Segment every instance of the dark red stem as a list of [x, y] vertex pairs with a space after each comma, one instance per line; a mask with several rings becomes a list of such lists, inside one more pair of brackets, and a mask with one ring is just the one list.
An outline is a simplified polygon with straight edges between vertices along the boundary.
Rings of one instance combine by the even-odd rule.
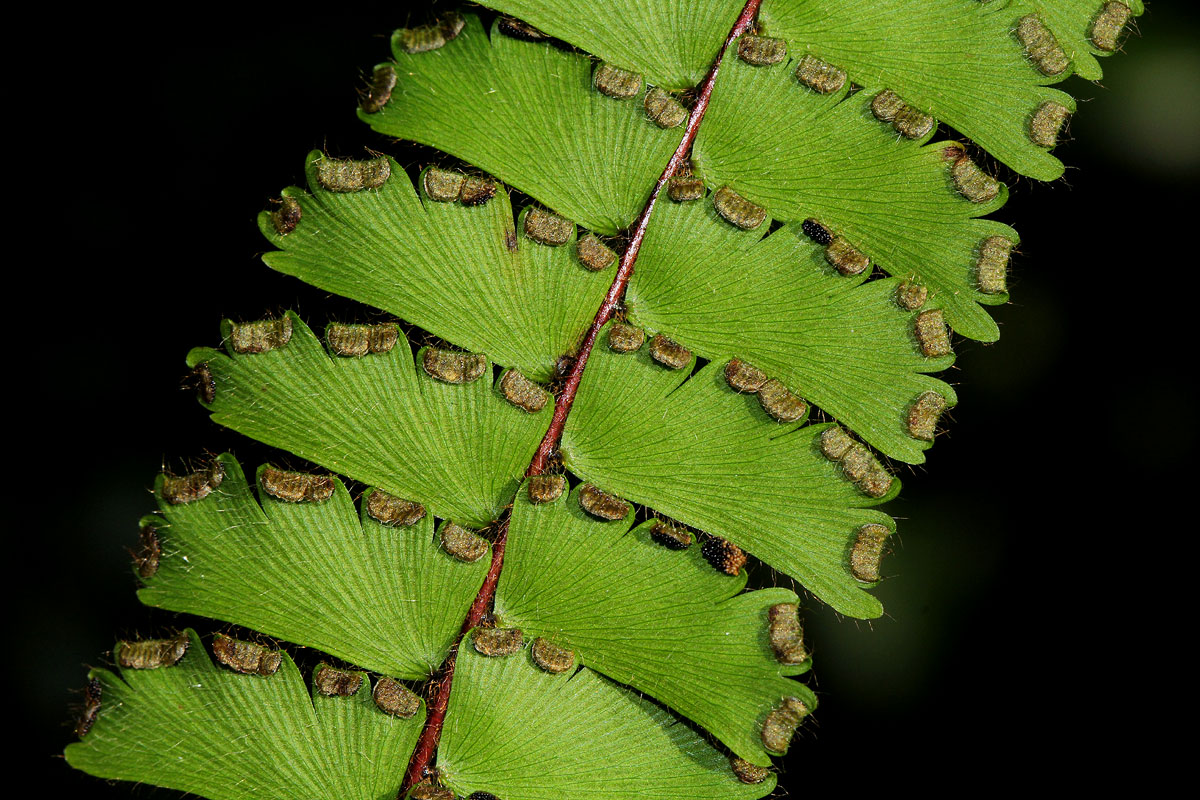
[[[700, 87], [687, 122], [683, 138], [664, 169], [630, 232], [630, 240], [621, 257], [616, 275], [589, 328], [565, 383], [557, 398], [551, 423], [526, 472], [527, 477], [542, 474], [547, 468], [550, 455], [558, 445], [585, 368], [599, 331], [612, 317], [629, 281], [654, 208], [664, 186], [687, 156], [707, 108], [721, 63], [729, 45], [752, 25], [762, 0], [748, 0]], [[457, 643], [433, 680], [433, 691], [427, 702], [428, 716], [404, 780], [402, 795], [428, 775], [430, 763], [439, 742], [450, 694], [458, 649], [465, 634], [482, 620], [493, 601], [503, 563], [508, 527], [507, 518], [502, 521], [492, 548], [492, 558], [489, 571], [464, 621]]]

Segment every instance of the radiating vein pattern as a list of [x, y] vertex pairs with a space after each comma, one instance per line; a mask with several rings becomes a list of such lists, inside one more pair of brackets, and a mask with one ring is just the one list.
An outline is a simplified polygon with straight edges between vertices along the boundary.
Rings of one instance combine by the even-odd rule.
[[400, 678], [425, 679], [443, 662], [486, 571], [486, 562], [462, 563], [445, 552], [435, 543], [432, 516], [408, 526], [387, 527], [365, 512], [360, 516], [339, 480], [331, 498], [321, 502], [285, 502], [264, 493], [259, 503], [251, 492], [236, 460], [225, 454], [219, 460], [224, 477], [217, 489], [203, 499], [175, 505], [162, 498], [162, 478], [157, 489], [161, 516], [145, 518], [143, 525], [153, 526], [162, 555], [138, 597], [147, 604], [232, 622], [292, 642], [319, 649], [357, 665]]
[[531, 504], [524, 490], [517, 497], [511, 519], [505, 565], [496, 599], [496, 615], [503, 625], [523, 628], [527, 639], [538, 635], [574, 652], [577, 662], [650, 696], [703, 726], [741, 757], [765, 765], [771, 762], [761, 740], [762, 718], [785, 696], [800, 696], [813, 708], [816, 700], [806, 686], [783, 677], [808, 670], [809, 662], [788, 666], [779, 663], [768, 641], [768, 610], [772, 605], [798, 602], [795, 593], [781, 588], [741, 594], [746, 574], [734, 577], [715, 570], [702, 556], [699, 542], [681, 551], [669, 549], [651, 538], [655, 523], [649, 521], [630, 530], [631, 519], [604, 522], [581, 510], [577, 491], [546, 504]]
[[359, 481], [427, 506], [433, 515], [480, 527], [498, 518], [515, 493], [521, 477], [549, 423], [550, 408], [531, 414], [505, 401], [487, 377], [460, 386], [437, 381], [415, 366], [404, 337], [388, 352], [353, 358], [331, 357], [311, 330], [289, 311], [293, 333], [285, 346], [267, 352], [227, 355], [207, 347], [189, 353], [189, 365], [207, 364], [216, 387], [211, 413], [216, 422]]
[[765, 413], [756, 398], [731, 391], [718, 364], [709, 364], [687, 381], [689, 370], [665, 370], [644, 349], [628, 354], [617, 354], [605, 345], [609, 324], [592, 356], [562, 440], [563, 461], [572, 471], [601, 488], [660, 511], [685, 523], [732, 541], [796, 580], [840, 612], [861, 617], [878, 616], [881, 604], [864, 591], [849, 571], [848, 555], [858, 527], [869, 522], [892, 526], [890, 518], [867, 507], [892, 497], [899, 488], [895, 480], [885, 498], [873, 499], [864, 495], [820, 452], [818, 438], [827, 425], [780, 424]]
[[329, 697], [309, 691], [293, 660], [285, 654], [279, 671], [272, 676], [240, 675], [211, 663], [197, 634], [188, 631], [189, 649], [179, 665], [147, 670], [123, 669], [119, 676], [107, 670], [94, 670], [92, 676], [100, 683], [102, 700], [98, 720], [82, 741], [66, 748], [66, 759], [73, 766], [103, 778], [145, 782], [219, 800], [251, 800], [268, 797], [311, 798], [315, 800], [390, 800], [397, 795], [406, 762], [425, 718], [423, 709], [407, 720], [386, 715], [375, 707], [367, 679], [352, 697]]

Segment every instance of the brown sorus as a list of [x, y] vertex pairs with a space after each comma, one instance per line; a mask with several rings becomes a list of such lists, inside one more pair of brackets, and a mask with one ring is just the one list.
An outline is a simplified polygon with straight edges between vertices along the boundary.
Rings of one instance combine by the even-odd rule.
[[574, 223], [563, 217], [535, 206], [529, 209], [524, 221], [524, 231], [526, 236], [542, 244], [552, 246], [559, 246], [567, 243], [575, 232]]
[[594, 272], [605, 270], [614, 264], [618, 258], [615, 251], [606, 245], [592, 232], [578, 240], [576, 250], [579, 261], [587, 269]]
[[768, 610], [769, 641], [779, 663], [790, 665], [803, 664], [809, 657], [803, 641], [803, 634], [799, 618], [798, 605], [794, 603], [781, 603], [771, 606]]
[[747, 34], [738, 38], [738, 55], [743, 61], [756, 66], [768, 66], [780, 63], [786, 58], [787, 50], [786, 43], [783, 39]]
[[618, 353], [628, 353], [640, 350], [645, 341], [645, 334], [643, 330], [634, 326], [619, 322], [613, 322], [609, 328], [608, 341], [611, 350]]
[[637, 73], [619, 68], [607, 63], [597, 64], [593, 77], [593, 84], [597, 90], [606, 95], [615, 99], [625, 99], [633, 97], [640, 91], [642, 83], [642, 76]]
[[994, 178], [986, 173], [968, 156], [963, 154], [956, 160], [951, 168], [951, 176], [956, 189], [964, 197], [971, 202], [979, 204], [989, 202], [997, 197], [1000, 193], [1002, 184]]
[[663, 129], [678, 127], [688, 118], [688, 112], [680, 102], [669, 93], [658, 87], [653, 87], [647, 92], [644, 102], [644, 106], [647, 116]]
[[794, 422], [804, 417], [808, 409], [806, 402], [801, 398], [789, 390], [778, 379], [769, 379], [758, 389], [758, 395], [761, 406], [771, 417], [780, 422], [787, 423]]
[[368, 515], [384, 525], [391, 527], [398, 527], [414, 525], [426, 516], [426, 510], [421, 504], [392, 495], [376, 488], [367, 496], [366, 507]]
[[650, 531], [650, 538], [655, 542], [671, 550], [683, 550], [689, 548], [693, 542], [692, 534], [688, 531], [669, 524], [660, 519], [654, 521]]
[[302, 209], [300, 203], [294, 198], [285, 196], [279, 199], [279, 207], [270, 213], [271, 220], [277, 232], [281, 235], [286, 235], [294, 231], [302, 218]]
[[713, 205], [722, 218], [734, 225], [745, 230], [753, 230], [763, 223], [766, 217], [766, 210], [746, 199], [726, 185], [717, 190], [713, 197]]
[[369, 354], [377, 354], [390, 352], [399, 340], [399, 329], [396, 323], [369, 324], [354, 324], [330, 323], [326, 330], [326, 337], [330, 350], [334, 355], [346, 357], [359, 357]]
[[630, 505], [625, 501], [614, 495], [607, 493], [590, 483], [585, 483], [579, 488], [578, 499], [580, 507], [590, 515], [604, 520], [611, 521], [621, 520], [627, 517], [630, 511]]
[[366, 113], [377, 113], [387, 104], [391, 97], [396, 81], [396, 73], [394, 67], [390, 64], [383, 64], [375, 66], [366, 94], [360, 103], [360, 108]]
[[535, 663], [542, 669], [553, 674], [560, 674], [573, 668], [575, 664], [575, 655], [572, 650], [555, 644], [544, 638], [538, 637], [534, 642], [531, 648], [531, 655]]
[[1029, 14], [1019, 20], [1015, 29], [1015, 34], [1029, 58], [1037, 69], [1047, 76], [1055, 76], [1064, 72], [1069, 65], [1069, 59], [1054, 35], [1036, 14]]
[[796, 697], [785, 697], [779, 705], [769, 713], [763, 725], [761, 737], [765, 749], [776, 754], [782, 754], [786, 752], [797, 728], [809, 712], [807, 706]]
[[733, 757], [730, 761], [731, 768], [741, 783], [752, 784], [759, 784], [766, 780], [770, 775], [770, 771], [768, 767], [758, 766], [738, 757]]
[[143, 525], [139, 531], [139, 550], [134, 559], [139, 577], [145, 579], [152, 577], [158, 571], [162, 550], [157, 529], [154, 525]]
[[724, 375], [729, 386], [736, 391], [743, 393], [756, 393], [768, 380], [767, 375], [761, 370], [748, 363], [737, 358], [733, 358], [726, 364]]
[[748, 559], [741, 548], [729, 541], [719, 537], [711, 536], [704, 541], [701, 547], [701, 553], [714, 568], [730, 576], [737, 576]]
[[1111, 53], [1117, 49], [1121, 35], [1132, 13], [1131, 9], [1124, 3], [1114, 1], [1106, 2], [1094, 19], [1090, 31], [1090, 38], [1097, 49]]
[[462, 205], [470, 207], [478, 206], [486, 203], [494, 197], [497, 191], [497, 185], [492, 179], [479, 176], [467, 176], [464, 180], [459, 195], [459, 200]]
[[939, 393], [932, 391], [926, 391], [919, 396], [910, 407], [907, 416], [907, 424], [909, 435], [916, 439], [927, 441], [934, 441], [936, 428], [941, 415], [947, 407], [946, 399]]
[[327, 664], [319, 664], [314, 673], [314, 684], [318, 692], [323, 695], [332, 697], [336, 696], [345, 697], [354, 695], [362, 685], [363, 676], [361, 672], [337, 669]]
[[469, 530], [450, 521], [445, 521], [440, 530], [440, 542], [442, 549], [455, 558], [461, 561], [471, 563], [479, 560], [488, 552], [489, 546], [488, 541], [474, 532]]
[[538, 42], [547, 40], [551, 37], [539, 29], [519, 19], [509, 16], [502, 16], [498, 23], [498, 28], [501, 33], [511, 38], [531, 42]]
[[943, 313], [941, 309], [929, 309], [918, 314], [915, 319], [914, 330], [922, 352], [927, 357], [941, 357], [951, 355], [953, 351]]
[[463, 384], [473, 382], [483, 375], [487, 366], [486, 356], [476, 354], [428, 347], [424, 351], [421, 359], [422, 365], [427, 374], [442, 382], [452, 384]]
[[1007, 270], [1014, 243], [1006, 237], [995, 235], [985, 238], [979, 247], [979, 255], [976, 265], [976, 281], [980, 292], [987, 294], [997, 294], [1007, 291]]
[[186, 634], [181, 632], [173, 638], [130, 641], [120, 641], [117, 650], [117, 662], [122, 668], [141, 669], [155, 669], [177, 664], [187, 652], [190, 643]]
[[822, 94], [827, 94], [840, 90], [845, 84], [847, 76], [844, 70], [811, 55], [805, 55], [799, 60], [795, 75], [799, 82], [813, 91]]
[[689, 350], [673, 340], [660, 333], [655, 335], [651, 341], [650, 348], [650, 355], [657, 362], [670, 369], [680, 369], [691, 363], [692, 355]]
[[289, 315], [276, 319], [268, 319], [244, 323], [232, 323], [229, 339], [230, 345], [234, 352], [240, 354], [259, 354], [284, 347], [290, 340], [293, 331], [292, 320]]
[[566, 486], [565, 475], [536, 475], [528, 478], [528, 495], [531, 503], [542, 504], [557, 500], [562, 494]]
[[864, 583], [873, 583], [880, 580], [880, 570], [886, 542], [891, 532], [886, 526], [877, 523], [868, 523], [858, 529], [850, 554], [850, 570], [854, 578]]
[[218, 662], [239, 673], [266, 676], [273, 675], [279, 668], [282, 662], [282, 652], [255, 643], [237, 640], [222, 634], [216, 634], [213, 643], [213, 651]]
[[1071, 115], [1070, 109], [1060, 103], [1053, 101], [1045, 101], [1038, 107], [1030, 118], [1029, 129], [1030, 139], [1036, 144], [1043, 147], [1051, 148], [1057, 145], [1060, 132]]
[[382, 711], [392, 716], [407, 719], [415, 715], [420, 707], [420, 700], [418, 696], [400, 682], [390, 677], [384, 676], [378, 679], [373, 690], [373, 699], [377, 707]]
[[207, 404], [214, 403], [216, 396], [216, 381], [208, 362], [202, 362], [193, 368], [189, 376], [189, 383], [196, 388], [201, 400]]
[[209, 467], [183, 476], [164, 475], [161, 487], [161, 496], [168, 504], [177, 505], [202, 500], [219, 487], [224, 478], [224, 468], [220, 461], [214, 460]]
[[836, 236], [826, 248], [824, 253], [826, 261], [837, 270], [840, 274], [849, 276], [862, 274], [868, 267], [870, 263], [869, 258], [862, 253], [841, 236]]
[[422, 176], [422, 185], [427, 196], [435, 202], [453, 202], [459, 199], [466, 177], [461, 173], [432, 166], [425, 170]]
[[475, 628], [472, 637], [472, 642], [475, 649], [484, 656], [493, 657], [505, 657], [517, 653], [523, 646], [523, 634], [520, 628]]
[[547, 405], [549, 395], [544, 388], [512, 368], [504, 372], [499, 383], [502, 395], [511, 403], [529, 413], [538, 413]]
[[316, 179], [318, 184], [327, 191], [335, 193], [347, 193], [381, 188], [391, 176], [391, 161], [386, 157], [365, 160], [337, 159], [326, 157], [316, 163]]
[[282, 470], [267, 465], [261, 472], [260, 481], [265, 493], [282, 501], [290, 503], [313, 502], [324, 502], [332, 497], [335, 489], [335, 481], [331, 475], [315, 475], [307, 473]]
[[928, 296], [927, 287], [911, 280], [905, 279], [897, 286], [896, 295], [896, 302], [903, 309], [910, 311], [919, 310], [925, 303]]
[[83, 708], [75, 728], [76, 735], [81, 738], [89, 732], [97, 719], [101, 708], [103, 690], [102, 685], [98, 679], [90, 678], [84, 690], [84, 703]]

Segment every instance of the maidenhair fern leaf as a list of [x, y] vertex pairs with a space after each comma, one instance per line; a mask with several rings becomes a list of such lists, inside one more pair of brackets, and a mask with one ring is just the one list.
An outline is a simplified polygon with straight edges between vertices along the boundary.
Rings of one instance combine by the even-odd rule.
[[317, 286], [385, 310], [475, 352], [488, 354], [494, 361], [519, 369], [532, 379], [544, 382], [552, 378], [557, 357], [573, 349], [611, 282], [611, 270], [590, 271], [580, 264], [574, 233], [562, 246], [539, 245], [528, 237], [522, 224], [515, 228], [507, 192], [489, 180], [485, 201], [433, 200], [428, 189], [440, 180], [461, 193], [462, 173], [424, 173], [419, 195], [394, 161], [390, 179], [376, 191], [334, 193], [321, 188], [316, 172], [324, 156], [313, 152], [306, 163], [311, 194], [292, 188], [283, 193], [297, 202], [302, 223], [281, 235], [276, 218], [264, 211], [259, 220], [264, 234], [283, 251], [268, 253], [263, 259], [272, 267]]
[[755, 395], [740, 394], [727, 386], [722, 364], [710, 363], [688, 381], [688, 369], [668, 370], [650, 356], [648, 346], [634, 353], [615, 353], [606, 345], [611, 326], [594, 352], [561, 443], [564, 463], [575, 473], [603, 489], [658, 510], [685, 523], [733, 541], [783, 573], [796, 577], [808, 589], [840, 612], [859, 617], [877, 617], [882, 607], [851, 574], [847, 560], [859, 529], [868, 524], [893, 525], [889, 517], [868, 508], [897, 494], [900, 481], [886, 476], [887, 488], [877, 499], [864, 494], [846, 475], [842, 466], [821, 455], [819, 436], [828, 426], [779, 423], [764, 411]]
[[[1076, 103], [1050, 85], [1072, 72], [1098, 77], [1097, 55], [1115, 50], [1140, 1], [762, 0], [735, 2], [492, 0], [484, 4], [520, 19], [451, 14], [393, 35], [393, 59], [374, 68], [359, 115], [377, 131], [442, 150], [429, 164], [379, 155], [360, 162], [310, 153], [306, 189], [291, 187], [259, 218], [272, 268], [399, 318], [370, 325], [330, 323], [321, 339], [295, 315], [223, 326], [224, 349], [195, 348], [186, 359], [212, 420], [275, 448], [347, 477], [262, 466], [250, 485], [229, 454], [193, 475], [158, 478], [159, 513], [143, 519], [139, 596], [147, 605], [208, 616], [328, 653], [356, 667], [316, 666], [311, 697], [291, 656], [261, 643], [216, 635], [211, 663], [197, 634], [117, 646], [121, 674], [94, 669], [69, 763], [99, 776], [147, 782], [209, 797], [394, 798], [760, 798], [776, 788], [769, 766], [816, 706], [795, 591], [777, 587], [747, 592], [747, 552], [842, 614], [869, 619], [883, 612], [873, 595], [896, 524], [876, 506], [895, 498], [901, 484], [877, 454], [920, 464], [956, 392], [935, 374], [954, 363], [951, 332], [990, 342], [1000, 333], [983, 306], [1007, 301], [1006, 265], [1018, 235], [994, 219], [1009, 191], [984, 169], [989, 155], [1027, 177], [1056, 179], [1063, 166], [1050, 152]], [[937, 136], [939, 119], [984, 149]], [[421, 681], [427, 704], [397, 679]], [[528, 196], [515, 210], [506, 185]]]
[[[119, 676], [106, 670], [93, 671], [97, 696], [101, 699], [97, 718], [83, 740], [66, 748], [67, 762], [100, 777], [150, 783], [221, 800], [246, 800], [269, 797], [311, 798], [315, 800], [393, 800], [401, 779], [394, 766], [406, 760], [417, 739], [425, 716], [423, 707], [406, 719], [384, 713], [373, 703], [371, 682], [362, 673], [350, 672], [341, 690], [356, 688], [346, 696], [329, 696], [315, 689], [311, 696], [292, 658], [283, 652], [277, 671], [270, 675], [240, 674], [212, 663], [195, 631], [185, 633], [186, 654], [176, 665], [145, 669], [123, 668]], [[121, 661], [122, 651], [136, 645], [120, 645], [115, 656]]]
[[[187, 356], [191, 367], [205, 365], [216, 388], [210, 408], [216, 422], [399, 497], [419, 502], [439, 517], [482, 527], [496, 518], [515, 493], [520, 478], [548, 424], [549, 409], [532, 414], [505, 401], [491, 385], [492, 366], [488, 362], [464, 386], [442, 382], [414, 365], [404, 335], [386, 352], [350, 357], [330, 356], [312, 331], [290, 311], [284, 318], [292, 331], [285, 345], [262, 353], [224, 353], [200, 347]], [[226, 322], [224, 338], [228, 341], [235, 326]]]
[[357, 665], [399, 678], [424, 679], [434, 672], [446, 656], [486, 572], [486, 561], [464, 562], [445, 552], [435, 541], [432, 518], [416, 507], [402, 520], [389, 513], [388, 498], [366, 493], [361, 521], [342, 482], [329, 478], [329, 497], [292, 503], [272, 496], [261, 488], [263, 470], [258, 471], [261, 503], [252, 496], [236, 460], [226, 454], [217, 461], [223, 477], [217, 489], [199, 500], [174, 504], [162, 496], [166, 478], [158, 481], [161, 516], [143, 519], [143, 527], [153, 532], [154, 569], [144, 571], [139, 598], [146, 604], [224, 620], [323, 651]]
[[468, 646], [463, 649], [438, 758], [438, 769], [443, 783], [461, 796], [483, 790], [497, 797], [548, 800], [570, 797], [580, 800], [609, 800], [615, 797], [698, 799], [703, 798], [758, 798], [769, 794], [775, 783], [773, 776], [756, 785], [741, 784], [730, 767], [729, 760], [668, 712], [584, 668], [574, 673], [550, 674], [534, 666], [527, 647], [510, 656], [487, 658]]
[[907, 413], [917, 396], [934, 391], [952, 406], [956, 398], [950, 385], [922, 373], [939, 371], [951, 365], [953, 356], [925, 357], [913, 335], [917, 310], [903, 307], [897, 280], [863, 282], [868, 275], [842, 276], [828, 262], [824, 249], [793, 224], [764, 237], [764, 230], [743, 231], [718, 218], [708, 201], [658, 206], [624, 300], [630, 320], [649, 330], [663, 333], [695, 351], [697, 355], [723, 364], [736, 357], [762, 370], [847, 425], [888, 456], [919, 464], [930, 442], [913, 436]]
[[578, 14], [578, 4], [567, 0], [485, 0], [482, 5], [522, 18], [549, 34], [567, 41], [620, 67], [642, 75], [647, 82], [672, 91], [688, 90], [702, 81], [744, 3], [739, 0], [692, 0], [682, 3], [671, 0], [614, 0], [605, 5], [603, 14], [584, 17]]
[[615, 234], [632, 223], [646, 200], [651, 187], [682, 137], [682, 127], [663, 129], [648, 121], [640, 97], [617, 101], [592, 89], [593, 65], [591, 59], [546, 45], [523, 42], [495, 33], [489, 39], [477, 17], [468, 14], [465, 27], [455, 39], [433, 53], [406, 53], [399, 38], [393, 44], [397, 78], [391, 101], [377, 113], [360, 115], [379, 132], [431, 145], [487, 171], [559, 213], [600, 234]]
[[[786, 665], [771, 648], [769, 615], [771, 606], [798, 603], [790, 590], [772, 589], [739, 594], [746, 582], [745, 572], [733, 577], [714, 568], [703, 556], [701, 542], [676, 550], [693, 535], [661, 521], [646, 522], [630, 530], [630, 518], [606, 522], [581, 510], [578, 490], [546, 504], [531, 504], [526, 490], [518, 494], [511, 519], [505, 567], [496, 595], [495, 613], [501, 624], [522, 628], [527, 638], [544, 637], [550, 644], [570, 650], [576, 662], [646, 694], [700, 724], [742, 758], [764, 765], [771, 763], [761, 737], [761, 720], [784, 696], [800, 696], [811, 709], [817, 704], [807, 687], [783, 677], [806, 671], [810, 664], [797, 633]], [[678, 539], [665, 539], [661, 527], [668, 526]]]
[[[792, 64], [758, 68], [735, 60], [724, 69], [708, 115], [695, 144], [695, 163], [711, 187], [729, 185], [777, 219], [799, 222], [812, 217], [892, 275], [919, 279], [946, 310], [953, 328], [965, 336], [990, 341], [1000, 337], [993, 319], [977, 304], [1005, 302], [1007, 294], [980, 292], [976, 271], [981, 243], [989, 236], [1001, 236], [1015, 243], [1017, 236], [1007, 225], [977, 218], [998, 208], [1007, 199], [1007, 189], [997, 183], [992, 194], [975, 203], [956, 190], [952, 171], [962, 154], [952, 142], [924, 145], [898, 136], [893, 129], [874, 118], [870, 109], [877, 87], [845, 98], [841, 92], [822, 96], [800, 87], [792, 75]], [[757, 118], [758, 124], [746, 127], [746, 118]]]

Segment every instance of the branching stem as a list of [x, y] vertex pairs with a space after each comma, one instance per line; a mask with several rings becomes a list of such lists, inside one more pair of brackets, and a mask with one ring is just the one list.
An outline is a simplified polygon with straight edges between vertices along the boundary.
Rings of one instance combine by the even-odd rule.
[[[542, 474], [547, 468], [550, 456], [557, 447], [598, 333], [612, 317], [630, 279], [654, 208], [665, 185], [688, 155], [708, 105], [723, 58], [730, 44], [753, 25], [762, 0], [748, 0], [700, 87], [688, 119], [682, 140], [664, 169], [630, 232], [629, 242], [621, 257], [616, 275], [586, 334], [564, 386], [556, 399], [552, 421], [526, 472], [527, 477]], [[431, 761], [438, 745], [449, 700], [458, 651], [464, 635], [481, 621], [492, 604], [503, 563], [508, 527], [508, 517], [501, 522], [492, 550], [492, 559], [486, 578], [468, 612], [455, 645], [431, 683], [433, 690], [427, 701], [428, 716], [405, 776], [401, 796], [429, 774]]]

